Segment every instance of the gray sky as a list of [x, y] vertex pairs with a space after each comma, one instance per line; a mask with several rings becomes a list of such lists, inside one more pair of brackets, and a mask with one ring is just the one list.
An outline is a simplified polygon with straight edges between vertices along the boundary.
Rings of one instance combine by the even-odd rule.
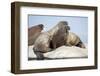
[[82, 17], [68, 16], [50, 16], [36, 15], [29, 15], [28, 18], [29, 23], [28, 21], [28, 27], [35, 26], [33, 25], [43, 24], [44, 26], [44, 31], [46, 31], [50, 29], [54, 26], [60, 21], [67, 21], [69, 25], [71, 30], [69, 31], [73, 32], [79, 36], [84, 43], [88, 43], [88, 17]]

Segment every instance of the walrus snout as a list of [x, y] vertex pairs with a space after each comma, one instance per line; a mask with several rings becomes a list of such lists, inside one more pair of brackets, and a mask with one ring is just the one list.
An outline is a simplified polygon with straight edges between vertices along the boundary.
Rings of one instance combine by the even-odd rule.
[[80, 48], [86, 48], [83, 42], [80, 40], [79, 45]]
[[67, 27], [67, 30], [70, 30], [70, 26], [67, 25], [66, 29]]

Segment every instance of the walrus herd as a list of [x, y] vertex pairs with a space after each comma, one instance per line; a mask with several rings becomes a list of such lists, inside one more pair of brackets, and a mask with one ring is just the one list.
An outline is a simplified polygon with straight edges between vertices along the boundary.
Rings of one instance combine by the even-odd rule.
[[43, 53], [44, 53], [52, 51], [57, 48], [64, 45], [69, 46], [76, 46], [81, 48], [85, 48], [85, 46], [79, 37], [75, 34], [69, 31], [70, 29], [69, 25], [68, 27], [68, 22], [66, 21], [61, 21], [51, 29], [49, 31], [43, 32], [42, 32], [44, 25], [42, 24], [37, 25], [32, 27], [28, 29], [28, 46], [33, 45], [34, 45], [33, 50], [36, 55], [38, 60], [42, 60], [46, 58], [44, 56]]

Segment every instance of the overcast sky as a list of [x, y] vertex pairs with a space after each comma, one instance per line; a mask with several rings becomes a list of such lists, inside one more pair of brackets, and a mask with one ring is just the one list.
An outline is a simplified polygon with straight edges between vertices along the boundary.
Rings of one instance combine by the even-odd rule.
[[84, 43], [87, 43], [88, 41], [87, 42], [88, 38], [88, 18], [86, 17], [81, 17], [67, 16], [50, 16], [36, 15], [29, 15], [28, 20], [29, 21], [28, 24], [29, 22], [28, 27], [29, 27], [40, 24], [43, 24], [44, 26], [44, 31], [46, 31], [50, 29], [54, 26], [60, 21], [67, 21], [69, 26], [70, 26], [70, 28], [71, 30], [69, 31], [73, 32], [79, 36]]

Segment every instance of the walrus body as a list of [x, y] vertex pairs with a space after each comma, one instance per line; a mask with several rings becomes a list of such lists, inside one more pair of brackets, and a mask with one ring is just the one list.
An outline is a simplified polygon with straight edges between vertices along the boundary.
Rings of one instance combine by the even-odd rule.
[[36, 40], [34, 44], [34, 50], [42, 53], [48, 52], [50, 50], [49, 46], [51, 45], [49, 44], [51, 39], [50, 38], [50, 34], [49, 36], [48, 32], [43, 32], [43, 34], [42, 32]]
[[[37, 59], [41, 60], [44, 59], [43, 53], [50, 51], [52, 51], [52, 49], [54, 49], [60, 46], [65, 44], [65, 37], [67, 33], [68, 28], [67, 30], [68, 27], [67, 26], [67, 22], [63, 21], [59, 22], [58, 24], [48, 31], [43, 33], [40, 35], [39, 36], [36, 40], [34, 44], [34, 49], [33, 47], [34, 52], [37, 56]], [[55, 41], [57, 35], [59, 35], [59, 36], [56, 42]], [[63, 41], [61, 43], [63, 44], [59, 44], [58, 41]], [[61, 34], [58, 34], [59, 33]]]
[[33, 45], [36, 39], [41, 33], [41, 32], [43, 29], [43, 25], [41, 24], [34, 26], [28, 29], [28, 45]]
[[81, 48], [85, 48], [85, 45], [83, 43], [80, 39], [75, 33], [69, 32], [66, 37], [66, 46], [76, 46]]

